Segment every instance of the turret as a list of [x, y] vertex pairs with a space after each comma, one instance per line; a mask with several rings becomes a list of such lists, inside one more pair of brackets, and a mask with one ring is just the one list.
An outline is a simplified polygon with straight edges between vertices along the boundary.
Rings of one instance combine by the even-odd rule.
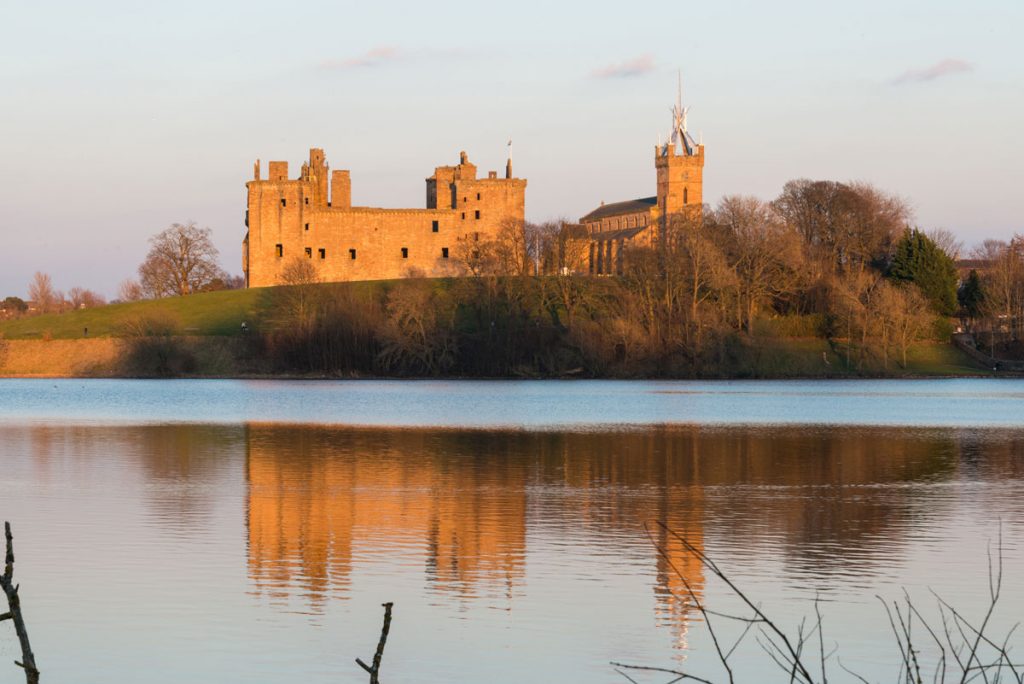
[[349, 170], [334, 170], [331, 175], [331, 196], [330, 205], [334, 208], [347, 209], [351, 208], [351, 182]]
[[670, 216], [686, 211], [702, 211], [703, 204], [702, 189], [702, 177], [704, 162], [704, 147], [702, 143], [697, 143], [688, 132], [687, 123], [688, 107], [682, 107], [681, 80], [676, 105], [672, 108], [673, 123], [668, 142], [655, 148], [655, 162], [657, 177], [657, 206], [661, 217], [662, 231], [666, 228]]

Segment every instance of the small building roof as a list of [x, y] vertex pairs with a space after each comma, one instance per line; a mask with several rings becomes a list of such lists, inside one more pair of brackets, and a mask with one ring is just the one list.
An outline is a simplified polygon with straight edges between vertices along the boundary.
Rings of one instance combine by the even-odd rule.
[[580, 219], [581, 222], [587, 222], [599, 220], [604, 218], [628, 214], [646, 212], [656, 205], [657, 201], [657, 197], [648, 197], [625, 201], [605, 204], [587, 214]]

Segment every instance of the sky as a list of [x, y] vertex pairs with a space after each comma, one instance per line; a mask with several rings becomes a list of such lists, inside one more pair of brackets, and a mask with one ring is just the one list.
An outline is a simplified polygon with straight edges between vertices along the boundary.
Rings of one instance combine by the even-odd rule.
[[34, 271], [50, 273], [57, 288], [88, 287], [112, 297], [146, 255], [149, 237], [177, 221], [211, 227], [225, 269], [240, 275], [247, 181], [257, 160], [288, 160], [293, 177], [312, 146], [324, 148], [330, 166], [351, 169], [355, 205], [422, 208], [426, 179], [437, 165], [456, 163], [461, 149], [484, 171], [502, 169], [511, 137], [516, 176], [528, 178], [527, 219], [577, 218], [602, 202], [654, 195], [653, 145], [668, 132], [680, 69], [691, 129], [706, 141], [704, 200], [714, 206], [725, 195], [748, 194], [771, 200], [791, 178], [867, 181], [908, 201], [921, 228], [948, 228], [969, 244], [1024, 232], [1024, 46], [1019, 35], [1024, 19], [1022, 0], [813, 2], [804, 0], [576, 2], [525, 0], [509, 3], [203, 1], [152, 2], [0, 0], [0, 296], [24, 296]]

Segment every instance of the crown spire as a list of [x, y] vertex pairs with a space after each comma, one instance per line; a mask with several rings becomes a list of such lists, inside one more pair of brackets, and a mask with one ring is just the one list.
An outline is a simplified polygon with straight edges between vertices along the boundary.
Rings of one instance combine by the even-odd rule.
[[675, 149], [682, 148], [682, 155], [689, 156], [695, 154], [696, 143], [688, 132], [687, 120], [689, 108], [682, 105], [682, 82], [680, 69], [678, 73], [677, 102], [671, 111], [673, 120], [669, 143]]

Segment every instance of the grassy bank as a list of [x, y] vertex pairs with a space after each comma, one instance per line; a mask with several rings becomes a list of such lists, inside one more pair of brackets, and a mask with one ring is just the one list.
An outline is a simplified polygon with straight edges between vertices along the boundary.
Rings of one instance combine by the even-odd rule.
[[242, 321], [252, 320], [265, 293], [260, 288], [211, 292], [189, 296], [115, 304], [57, 314], [49, 314], [0, 322], [0, 332], [7, 340], [36, 339], [74, 339], [87, 337], [121, 337], [125, 326], [133, 321], [145, 317], [173, 320], [183, 334], [197, 336], [227, 336], [239, 334]]
[[598, 295], [586, 317], [569, 318], [548, 300], [542, 305], [530, 304], [529, 292], [509, 298], [501, 284], [440, 279], [425, 281], [384, 281], [227, 291], [113, 305], [65, 313], [0, 322], [0, 375], [99, 377], [178, 376], [194, 377], [283, 376], [351, 377], [358, 376], [806, 378], [905, 376], [960, 376], [992, 374], [949, 343], [919, 341], [909, 346], [905, 368], [892, 348], [847, 346], [843, 340], [814, 336], [818, 326], [815, 317], [779, 317], [760, 320], [753, 333], [711, 331], [701, 355], [689, 358], [679, 351], [660, 352], [632, 328], [616, 337], [609, 332], [622, 317], [621, 309], [600, 282], [593, 285]]

